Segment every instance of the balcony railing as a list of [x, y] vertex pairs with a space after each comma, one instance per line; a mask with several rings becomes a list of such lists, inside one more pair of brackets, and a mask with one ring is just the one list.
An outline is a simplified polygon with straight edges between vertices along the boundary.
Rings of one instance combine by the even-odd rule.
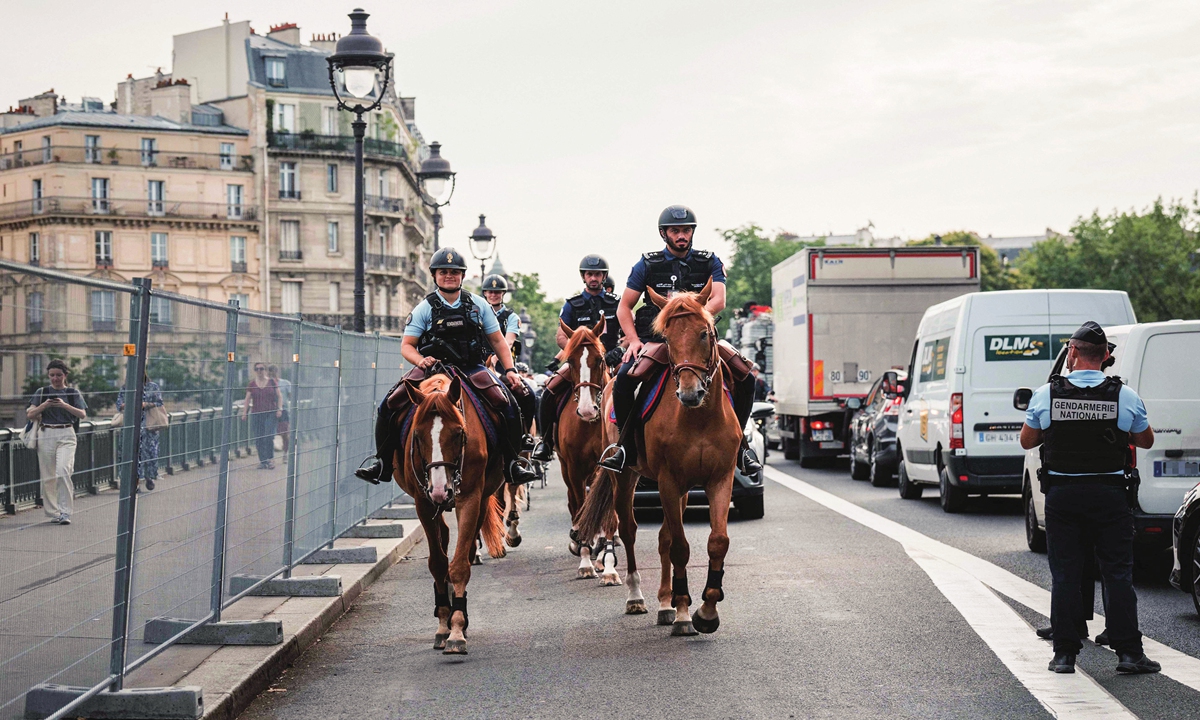
[[[353, 136], [331, 135], [320, 135], [308, 132], [292, 133], [275, 131], [268, 134], [268, 144], [272, 149], [303, 152], [322, 152], [346, 155], [354, 155], [354, 140]], [[407, 149], [400, 143], [369, 138], [364, 138], [364, 154], [371, 157], [401, 160], [407, 164], [411, 162]]]
[[401, 215], [405, 210], [405, 204], [403, 198], [395, 198], [366, 194], [364, 197], [364, 207], [367, 212], [376, 211], [385, 213]]
[[152, 259], [152, 268], [165, 268], [169, 267], [167, 259]]
[[35, 216], [109, 215], [127, 217], [181, 218], [252, 221], [257, 220], [257, 206], [221, 203], [212, 203], [134, 200], [104, 198], [58, 197], [45, 197], [36, 199], [0, 204], [0, 221], [20, 219]]
[[279, 191], [279, 197], [282, 199], [293, 199], [297, 200], [301, 199], [301, 192], [296, 189], [287, 189], [281, 188]]
[[303, 254], [301, 250], [285, 250], [281, 249], [279, 253], [279, 260], [290, 260], [297, 261], [303, 259]]
[[401, 269], [401, 258], [387, 255], [367, 253], [365, 257], [367, 267], [374, 269], [378, 269], [399, 272]]
[[47, 149], [43, 148], [13, 152], [0, 155], [0, 171], [54, 163], [68, 163], [147, 167], [158, 167], [172, 169], [196, 169], [250, 172], [254, 171], [254, 159], [252, 155], [233, 155], [214, 153], [174, 152], [158, 150], [145, 152], [140, 149], [107, 148], [54, 145]]
[[113, 265], [113, 260], [111, 256], [97, 256], [95, 259], [95, 264], [97, 268], [111, 268]]
[[231, 273], [247, 273], [247, 263], [244, 261], [231, 261]]

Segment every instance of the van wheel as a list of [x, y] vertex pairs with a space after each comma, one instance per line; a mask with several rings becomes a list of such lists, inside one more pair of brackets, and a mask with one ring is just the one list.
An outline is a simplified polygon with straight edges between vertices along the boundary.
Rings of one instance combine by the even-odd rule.
[[1036, 553], [1045, 553], [1047, 548], [1045, 531], [1038, 527], [1035, 507], [1031, 490], [1027, 485], [1023, 495], [1025, 514], [1025, 526], [1027, 545], [1030, 550]]
[[865, 480], [869, 478], [870, 474], [870, 466], [864, 463], [859, 462], [857, 452], [852, 443], [850, 454], [850, 475], [853, 480]]
[[906, 468], [906, 464], [901, 453], [897, 473], [899, 494], [901, 498], [910, 500], [921, 499], [923, 492], [923, 487], [910, 481]]
[[967, 493], [960, 488], [954, 486], [950, 484], [948, 471], [944, 466], [939, 474], [940, 504], [945, 513], [958, 513], [964, 511], [967, 501]]

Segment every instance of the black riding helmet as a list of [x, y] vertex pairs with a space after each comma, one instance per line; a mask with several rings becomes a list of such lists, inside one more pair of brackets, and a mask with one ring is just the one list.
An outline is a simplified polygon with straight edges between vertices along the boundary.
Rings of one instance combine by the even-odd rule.
[[484, 279], [481, 290], [486, 291], [496, 291], [507, 292], [509, 289], [508, 283], [504, 277], [498, 274], [490, 274]]
[[605, 291], [612, 293], [615, 289], [615, 283], [610, 275], [606, 276], [602, 286]]
[[673, 205], [664, 209], [660, 214], [658, 225], [661, 232], [663, 228], [673, 226], [690, 226], [694, 227], [697, 225], [696, 216], [690, 208], [682, 205]]
[[609, 271], [609, 266], [606, 260], [602, 256], [595, 254], [589, 254], [582, 259], [580, 263], [579, 270], [581, 274], [585, 272], [603, 272], [607, 274]]

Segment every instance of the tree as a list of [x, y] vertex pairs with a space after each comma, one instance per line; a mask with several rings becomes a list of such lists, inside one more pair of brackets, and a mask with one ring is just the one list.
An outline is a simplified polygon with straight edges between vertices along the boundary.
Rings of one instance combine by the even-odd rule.
[[561, 301], [551, 301], [546, 298], [544, 290], [540, 287], [540, 278], [538, 273], [527, 274], [512, 273], [509, 278], [512, 286], [511, 300], [507, 305], [518, 313], [523, 309], [530, 315], [532, 325], [537, 334], [531, 357], [527, 362], [535, 372], [540, 371], [559, 352], [555, 339], [561, 305]]
[[1018, 258], [1020, 270], [1034, 288], [1094, 288], [1127, 291], [1139, 322], [1200, 318], [1200, 242], [1197, 238], [1197, 209], [1175, 201], [1166, 206], [1160, 198], [1142, 212], [1115, 212], [1103, 217], [1097, 212], [1086, 218], [1080, 217], [1072, 228], [1070, 238], [1052, 238], [1038, 244]]
[[941, 235], [931, 235], [923, 239], [909, 242], [908, 246], [931, 246], [939, 243], [945, 246], [965, 246], [978, 247], [980, 254], [980, 266], [979, 271], [982, 291], [989, 291], [1017, 289], [1025, 286], [1025, 280], [1017, 269], [1005, 268], [995, 250], [981, 242], [978, 234], [968, 231], [951, 231]]
[[777, 232], [774, 238], [767, 237], [760, 226], [750, 223], [734, 229], [719, 231], [724, 239], [733, 246], [733, 252], [725, 266], [726, 280], [726, 305], [728, 309], [718, 331], [723, 334], [733, 311], [739, 310], [749, 303], [768, 305], [772, 303], [771, 268], [805, 247], [825, 245], [823, 239], [812, 243], [800, 242], [784, 232]]

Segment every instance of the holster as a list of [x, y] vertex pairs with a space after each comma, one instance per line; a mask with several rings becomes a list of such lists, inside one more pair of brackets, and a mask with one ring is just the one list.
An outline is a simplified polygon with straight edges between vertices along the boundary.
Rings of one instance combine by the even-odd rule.
[[563, 365], [546, 382], [544, 386], [544, 390], [557, 397], [569, 390], [571, 385], [569, 375], [570, 369], [570, 365]]
[[1048, 492], [1049, 488], [1049, 484], [1044, 467], [1039, 466], [1037, 470], [1037, 480], [1038, 478], [1040, 492], [1045, 496]]
[[751, 362], [732, 345], [726, 341], [720, 340], [717, 345], [719, 356], [721, 360], [730, 371], [733, 381], [741, 383], [751, 372]]
[[1138, 500], [1138, 495], [1140, 484], [1140, 471], [1135, 467], [1127, 469], [1125, 475], [1127, 483], [1126, 488], [1126, 497], [1128, 505], [1131, 509], [1135, 510], [1139, 507]]
[[661, 368], [669, 365], [669, 350], [666, 343], [652, 342], [645, 344], [628, 372], [628, 377], [636, 382], [641, 382], [655, 373]]
[[478, 396], [493, 409], [501, 413], [505, 412], [509, 404], [507, 395], [500, 383], [492, 373], [485, 369], [481, 369], [467, 376], [471, 385], [476, 391]]
[[419, 367], [414, 366], [409, 372], [405, 374], [397, 384], [389, 392], [386, 402], [386, 407], [395, 412], [406, 410], [411, 403], [411, 399], [408, 394], [408, 390], [405, 380], [412, 380], [418, 383], [424, 379], [426, 375], [425, 371]]

